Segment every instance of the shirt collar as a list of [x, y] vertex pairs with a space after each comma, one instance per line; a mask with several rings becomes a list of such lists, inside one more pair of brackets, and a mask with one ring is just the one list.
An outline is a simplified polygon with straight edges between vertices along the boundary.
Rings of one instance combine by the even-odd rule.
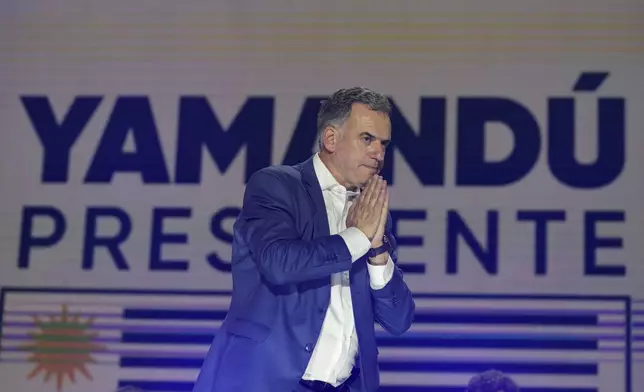
[[319, 156], [319, 153], [316, 153], [313, 158], [313, 162], [314, 170], [316, 175], [322, 191], [329, 190], [347, 194], [350, 196], [354, 196], [359, 194], [359, 192], [348, 191], [345, 187], [340, 184], [335, 178], [324, 163]]
[[338, 186], [344, 188], [343, 186], [339, 184], [335, 178], [328, 169], [319, 156], [319, 153], [316, 153], [313, 159], [313, 164], [316, 176], [320, 185], [322, 190], [327, 190]]

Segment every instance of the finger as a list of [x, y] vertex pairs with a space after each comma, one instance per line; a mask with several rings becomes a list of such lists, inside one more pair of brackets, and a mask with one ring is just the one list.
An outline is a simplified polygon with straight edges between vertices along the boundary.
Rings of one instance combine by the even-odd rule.
[[352, 220], [355, 216], [356, 211], [356, 207], [358, 203], [355, 200], [349, 207], [347, 214], [347, 217], [351, 217]]
[[388, 216], [388, 207], [389, 195], [387, 190], [386, 189], [380, 216], [379, 225], [378, 231], [379, 235], [384, 235], [387, 220]]
[[385, 184], [385, 180], [380, 179], [378, 180], [378, 184], [376, 187], [373, 192], [374, 193], [371, 200], [370, 201], [370, 207], [373, 209], [378, 209], [382, 207], [383, 193], [385, 192], [386, 188]]
[[376, 200], [374, 208], [378, 209], [379, 212], [381, 208], [382, 209], [385, 198], [387, 193], [387, 189], [386, 180], [382, 179], [380, 185], [380, 189], [378, 193], [378, 196]]
[[355, 202], [351, 203], [349, 207], [347, 212], [347, 216], [351, 216], [354, 210], [357, 203], [354, 201]]
[[384, 222], [387, 218], [387, 217], [389, 209], [389, 194], [387, 186], [385, 184], [385, 192], [383, 205], [382, 210], [382, 214], [381, 218]]
[[365, 200], [368, 204], [368, 206], [371, 206], [377, 196], [376, 190], [378, 189], [379, 180], [379, 176], [378, 175], [374, 175], [371, 180], [369, 186], [366, 190], [365, 195]]
[[367, 191], [373, 179], [374, 178], [369, 178], [364, 184], [362, 188], [358, 191], [360, 192], [358, 196], [353, 200], [357, 203], [362, 203], [366, 198], [368, 196]]
[[364, 191], [364, 198], [363, 200], [368, 204], [366, 205], [371, 205], [374, 195], [374, 187], [377, 185], [378, 181], [378, 176], [374, 175], [368, 181]]

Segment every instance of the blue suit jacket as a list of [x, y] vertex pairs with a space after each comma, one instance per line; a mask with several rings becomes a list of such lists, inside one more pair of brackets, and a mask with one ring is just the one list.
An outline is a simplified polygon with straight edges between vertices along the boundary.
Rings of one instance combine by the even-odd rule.
[[[233, 292], [229, 311], [208, 352], [194, 387], [193, 392], [286, 392], [295, 390], [307, 366], [321, 329], [330, 298], [330, 275], [350, 269], [350, 283], [359, 349], [356, 366], [361, 372], [350, 385], [352, 391], [374, 392], [379, 387], [378, 359], [374, 323], [378, 323], [387, 331], [395, 335], [403, 334], [411, 325], [415, 309], [413, 298], [397, 266], [390, 282], [380, 290], [371, 290], [365, 256], [352, 264], [351, 256], [340, 235], [330, 235], [323, 195], [314, 171], [312, 158], [296, 166], [273, 166], [258, 171], [250, 178], [245, 191], [242, 210], [235, 223], [232, 251]], [[391, 220], [389, 216], [385, 233], [394, 248], [390, 255], [396, 263], [396, 241], [391, 234]]]

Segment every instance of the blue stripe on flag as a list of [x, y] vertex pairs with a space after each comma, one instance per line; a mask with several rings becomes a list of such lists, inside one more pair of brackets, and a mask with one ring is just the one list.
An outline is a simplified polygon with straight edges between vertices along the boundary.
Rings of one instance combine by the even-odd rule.
[[598, 367], [596, 364], [568, 363], [535, 363], [531, 362], [527, 363], [509, 362], [470, 362], [466, 361], [462, 362], [428, 361], [398, 361], [380, 360], [379, 365], [380, 371], [401, 372], [434, 372], [457, 373], [466, 373], [475, 374], [484, 372], [490, 369], [495, 369], [510, 374], [555, 374], [578, 375], [598, 375]]
[[551, 314], [508, 314], [480, 313], [476, 314], [468, 313], [440, 312], [423, 312], [416, 314], [414, 320], [415, 323], [448, 323], [471, 324], [536, 325], [588, 326], [596, 326], [599, 318], [595, 315], [573, 315]]
[[172, 344], [211, 344], [215, 334], [197, 334], [175, 333], [147, 333], [125, 332], [122, 333], [121, 342], [125, 343]]
[[555, 340], [512, 339], [498, 340], [468, 338], [458, 339], [449, 338], [443, 339], [427, 338], [405, 337], [405, 335], [397, 337], [381, 337], [377, 338], [377, 344], [381, 347], [413, 347], [458, 348], [491, 348], [526, 349], [530, 348], [539, 349], [580, 350], [596, 350], [598, 346], [597, 340], [587, 339]]
[[119, 380], [118, 387], [119, 389], [129, 387], [137, 388], [147, 392], [188, 392], [192, 391], [194, 382], [165, 381], [153, 381], [131, 380]]
[[[493, 368], [506, 373], [539, 374], [598, 375], [598, 365], [590, 363], [545, 363], [489, 362], [476, 362], [466, 361], [462, 362], [428, 361], [405, 361], [379, 360], [379, 367], [381, 371], [403, 372], [437, 372], [460, 373], [480, 373]], [[139, 357], [123, 356], [120, 360], [120, 366], [126, 368], [168, 368], [197, 369], [201, 368], [204, 358], [156, 357]]]
[[[147, 392], [192, 392], [193, 382], [159, 381], [121, 380], [118, 382], [118, 388], [132, 387], [141, 389]], [[467, 386], [464, 385], [460, 387], [452, 386], [417, 386], [407, 385], [391, 386], [383, 385], [377, 390], [380, 392], [463, 392]], [[522, 387], [521, 392], [598, 392], [597, 388], [584, 388], [566, 387], [562, 388], [538, 387]]]
[[177, 320], [222, 320], [226, 317], [227, 311], [209, 310], [193, 310], [171, 309], [134, 309], [126, 308], [123, 312], [123, 319], [154, 319]]
[[[532, 314], [529, 310], [522, 314], [519, 310], [516, 314], [495, 314], [493, 310], [489, 312], [466, 313], [450, 312], [418, 312], [414, 319], [414, 323], [444, 323], [477, 324], [530, 325], [590, 326], [598, 325], [598, 315], [577, 315], [556, 313], [552, 314]], [[176, 320], [222, 320], [226, 317], [227, 311], [222, 310], [156, 309], [126, 308], [123, 313], [123, 319], [153, 319]]]
[[205, 358], [189, 358], [167, 357], [132, 357], [124, 356], [120, 358], [120, 367], [127, 368], [180, 368], [184, 369], [188, 368], [193, 369], [200, 369]]
[[[537, 349], [582, 350], [595, 350], [599, 347], [597, 340], [591, 338], [585, 339], [578, 338], [565, 340], [557, 339], [523, 339], [519, 338], [498, 340], [483, 338], [441, 338], [417, 336], [403, 336], [392, 337], [382, 336], [377, 338], [378, 345], [382, 347], [431, 347], [454, 348], [499, 348], [522, 349], [532, 348]], [[207, 333], [199, 334], [175, 333], [150, 333], [124, 332], [121, 339], [122, 343], [187, 344], [210, 344], [214, 338], [214, 334]]]

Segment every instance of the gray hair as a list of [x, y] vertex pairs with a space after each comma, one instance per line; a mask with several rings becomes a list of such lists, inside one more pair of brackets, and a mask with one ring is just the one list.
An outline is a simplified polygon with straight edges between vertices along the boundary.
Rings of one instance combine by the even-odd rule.
[[367, 106], [372, 110], [390, 115], [392, 108], [388, 99], [385, 95], [363, 87], [350, 87], [352, 88], [341, 89], [333, 93], [329, 99], [322, 102], [317, 118], [317, 148], [322, 150], [322, 136], [324, 131], [328, 126], [341, 127], [347, 120], [350, 116], [353, 104], [363, 104]]

